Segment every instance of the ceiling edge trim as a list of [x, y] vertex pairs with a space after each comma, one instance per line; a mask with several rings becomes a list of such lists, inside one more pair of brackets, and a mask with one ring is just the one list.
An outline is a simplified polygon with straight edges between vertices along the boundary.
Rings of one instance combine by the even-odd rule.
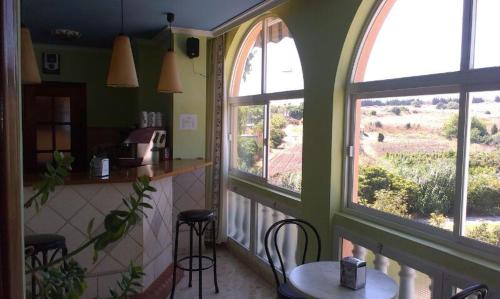
[[284, 3], [289, 0], [268, 0], [256, 5], [240, 14], [232, 18], [218, 26], [214, 28], [210, 31], [213, 37], [215, 37], [223, 34], [249, 20], [262, 14], [267, 11]]

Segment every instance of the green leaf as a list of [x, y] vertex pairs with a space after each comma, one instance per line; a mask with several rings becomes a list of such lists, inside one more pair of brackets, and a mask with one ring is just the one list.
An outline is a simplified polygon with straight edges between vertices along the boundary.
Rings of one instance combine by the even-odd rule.
[[95, 219], [96, 218], [92, 218], [88, 224], [87, 227], [87, 235], [90, 240], [92, 236], [93, 227]]

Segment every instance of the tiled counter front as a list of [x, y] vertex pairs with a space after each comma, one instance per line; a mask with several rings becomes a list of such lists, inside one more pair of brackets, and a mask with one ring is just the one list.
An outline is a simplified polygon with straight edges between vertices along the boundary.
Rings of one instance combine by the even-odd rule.
[[[146, 289], [172, 262], [172, 201], [173, 195], [171, 176], [151, 182], [158, 192], [151, 194], [153, 200], [146, 200], [155, 208], [146, 210], [147, 217], [126, 236], [116, 243], [109, 246], [105, 251], [100, 253], [98, 261], [94, 264], [92, 260], [93, 253], [92, 248], [88, 248], [74, 258], [83, 266], [89, 270], [87, 280], [88, 286], [84, 298], [102, 298], [109, 297], [109, 287], [116, 287], [116, 283], [131, 261], [138, 265], [142, 265], [146, 274], [143, 280], [143, 284]], [[57, 188], [46, 205], [36, 214], [33, 208], [25, 211], [25, 234], [50, 233], [55, 233], [65, 236], [69, 251], [76, 248], [87, 240], [86, 231], [88, 223], [95, 217], [93, 235], [103, 231], [103, 223], [105, 215], [114, 209], [125, 209], [121, 199], [133, 193], [132, 183], [114, 183], [110, 184], [68, 185]], [[33, 191], [30, 186], [24, 189], [25, 198], [29, 198]]]
[[[173, 217], [172, 221], [173, 235], [175, 232], [175, 225], [178, 213], [185, 210], [196, 209], [204, 209], [206, 205], [205, 202], [205, 168], [199, 168], [199, 169], [176, 176], [173, 179]], [[181, 227], [179, 238], [179, 254], [183, 255], [188, 253], [189, 245], [189, 229], [187, 225]], [[197, 240], [195, 237], [194, 242], [194, 248], [196, 254], [197, 250]]]

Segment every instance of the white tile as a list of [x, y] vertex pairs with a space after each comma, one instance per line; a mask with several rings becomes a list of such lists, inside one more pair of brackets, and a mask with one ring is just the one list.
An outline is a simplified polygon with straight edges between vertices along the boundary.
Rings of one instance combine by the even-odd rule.
[[162, 251], [154, 263], [155, 267], [155, 277], [159, 277], [173, 261], [172, 256], [172, 247], [167, 247], [166, 249]]
[[188, 190], [191, 186], [197, 179], [192, 173], [184, 173], [184, 174], [177, 176], [174, 178], [174, 182], [180, 186], [185, 190]]
[[94, 232], [99, 227], [100, 227], [104, 220], [104, 215], [92, 206], [92, 205], [88, 204], [82, 208], [70, 221], [73, 225], [83, 233], [86, 234], [88, 225], [94, 217]]
[[118, 207], [122, 202], [123, 195], [115, 188], [114, 188], [112, 184], [107, 184], [97, 193], [91, 201], [91, 204], [97, 209], [104, 214], [108, 214], [112, 210]]
[[93, 184], [84, 184], [80, 185], [73, 185], [71, 186], [73, 190], [83, 197], [85, 200], [89, 201], [94, 198], [94, 197], [104, 186], [105, 185]]
[[171, 229], [167, 228], [167, 227], [163, 222], [160, 227], [160, 229], [157, 238], [162, 248], [165, 248], [165, 246], [170, 245], [172, 242], [172, 233]]
[[92, 272], [92, 269], [102, 260], [106, 253], [102, 252], [99, 253], [97, 261], [94, 264], [93, 257], [93, 246], [90, 246], [85, 249], [81, 252], [77, 254], [74, 258], [82, 267], [86, 268], [88, 272]]
[[124, 266], [126, 266], [137, 257], [137, 255], [141, 253], [143, 249], [129, 236], [125, 236], [116, 246], [110, 253], [113, 258]]
[[200, 183], [201, 182], [197, 181], [191, 187], [188, 191], [189, 196], [201, 206], [205, 206], [205, 185]]
[[155, 271], [154, 263], [150, 263], [150, 264], [143, 269], [143, 270], [145, 274], [143, 278], [143, 284], [144, 288], [148, 288], [155, 280], [156, 279], [155, 275]]
[[26, 225], [36, 233], [53, 233], [59, 230], [63, 226], [65, 222], [63, 218], [56, 213], [48, 206], [45, 206], [40, 209], [39, 213], [32, 217], [32, 219], [28, 221]]
[[143, 234], [142, 221], [138, 223], [134, 226], [129, 233], [129, 236], [133, 238], [136, 242], [140, 244], [143, 243]]
[[81, 295], [81, 299], [93, 299], [97, 297], [97, 278], [95, 277], [87, 277], [85, 279], [87, 286], [82, 296]]
[[114, 187], [125, 197], [127, 197], [132, 194], [135, 194], [133, 187], [133, 182], [128, 182], [130, 183], [121, 183], [113, 184]]
[[57, 234], [64, 236], [66, 239], [66, 245], [68, 249], [68, 251], [71, 251], [77, 249], [81, 244], [87, 240], [86, 236], [84, 235], [75, 228], [69, 223], [66, 223], [58, 232], [57, 230]]
[[86, 204], [86, 200], [84, 199], [69, 186], [60, 191], [51, 201], [50, 199], [49, 205], [57, 212], [67, 220], [71, 218], [78, 210]]
[[110, 289], [114, 289], [118, 291], [119, 286], [118, 288], [117, 282], [121, 280], [121, 274], [114, 274], [110, 275], [102, 276], [98, 277], [98, 294], [99, 298], [109, 298], [110, 296]]
[[114, 272], [122, 272], [127, 271], [127, 267], [122, 265], [116, 261], [113, 257], [108, 255], [104, 255], [101, 261], [94, 267], [90, 273], [94, 275], [96, 274]]

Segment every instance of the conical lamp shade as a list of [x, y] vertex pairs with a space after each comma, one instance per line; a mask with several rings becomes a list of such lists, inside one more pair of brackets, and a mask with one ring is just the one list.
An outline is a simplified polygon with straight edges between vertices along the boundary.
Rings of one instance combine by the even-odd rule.
[[167, 51], [163, 58], [163, 62], [159, 81], [157, 91], [163, 93], [182, 93], [182, 86], [180, 78], [175, 59], [175, 53], [172, 51]]
[[107, 86], [114, 87], [137, 87], [139, 86], [130, 41], [129, 37], [124, 35], [119, 35], [114, 39], [113, 48], [110, 65], [107, 78]]
[[33, 46], [30, 32], [28, 28], [22, 25], [21, 30], [21, 78], [23, 84], [41, 84], [41, 79], [35, 54]]

